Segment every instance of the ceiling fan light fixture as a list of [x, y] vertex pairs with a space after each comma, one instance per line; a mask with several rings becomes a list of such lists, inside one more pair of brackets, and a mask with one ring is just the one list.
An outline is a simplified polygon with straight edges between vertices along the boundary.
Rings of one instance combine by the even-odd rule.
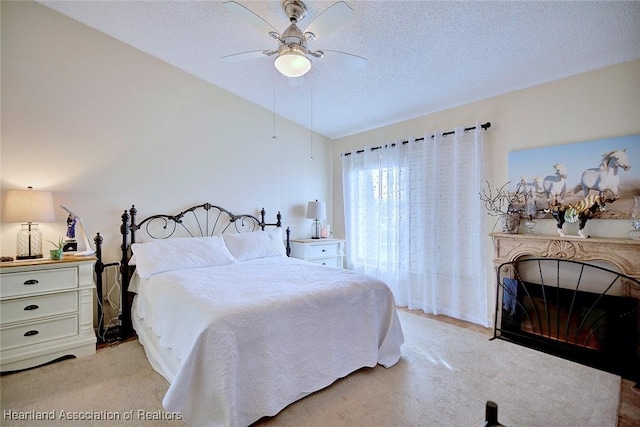
[[293, 78], [302, 76], [308, 72], [311, 68], [311, 62], [305, 54], [296, 49], [289, 48], [280, 53], [278, 57], [275, 59], [274, 64], [275, 68], [282, 74], [287, 77]]

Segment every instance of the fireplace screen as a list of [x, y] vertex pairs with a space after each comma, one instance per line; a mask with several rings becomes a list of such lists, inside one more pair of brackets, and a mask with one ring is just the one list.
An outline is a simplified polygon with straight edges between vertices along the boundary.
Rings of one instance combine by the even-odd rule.
[[640, 381], [639, 299], [628, 296], [631, 288], [640, 289], [640, 281], [600, 266], [572, 260], [545, 258], [528, 258], [503, 264], [498, 267], [494, 337], [504, 339], [580, 363], [617, 374], [635, 381]]

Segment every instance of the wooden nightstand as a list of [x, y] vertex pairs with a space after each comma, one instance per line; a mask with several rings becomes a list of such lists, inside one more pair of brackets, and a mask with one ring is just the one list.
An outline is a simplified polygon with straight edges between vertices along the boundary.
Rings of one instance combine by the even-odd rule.
[[343, 268], [343, 261], [345, 244], [345, 240], [333, 239], [297, 239], [290, 241], [291, 251], [290, 257], [303, 259], [309, 262], [329, 266]]
[[0, 263], [0, 371], [5, 372], [29, 368], [43, 364], [68, 355], [80, 357], [95, 353], [96, 338], [93, 326], [93, 297], [94, 293], [93, 268], [96, 257], [66, 257], [58, 261], [46, 259]]

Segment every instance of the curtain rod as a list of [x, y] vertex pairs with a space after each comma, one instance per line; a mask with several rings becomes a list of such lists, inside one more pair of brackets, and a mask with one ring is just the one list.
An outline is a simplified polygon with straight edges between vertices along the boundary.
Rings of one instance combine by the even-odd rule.
[[[487, 122], [480, 125], [483, 130], [486, 130], [491, 127], [491, 122]], [[442, 136], [453, 135], [455, 131], [442, 132]], [[475, 125], [464, 129], [465, 132], [476, 129]], [[386, 147], [386, 146], [382, 146], [372, 147], [370, 150], [372, 151]], [[347, 156], [352, 154], [352, 152], [342, 153], [343, 156]], [[423, 141], [425, 137], [415, 139], [415, 141]], [[357, 150], [356, 154], [362, 153], [366, 150]], [[402, 141], [402, 144], [406, 144], [410, 141]], [[389, 146], [394, 147], [397, 143], [393, 143]], [[432, 135], [431, 138], [433, 139], [435, 135]]]

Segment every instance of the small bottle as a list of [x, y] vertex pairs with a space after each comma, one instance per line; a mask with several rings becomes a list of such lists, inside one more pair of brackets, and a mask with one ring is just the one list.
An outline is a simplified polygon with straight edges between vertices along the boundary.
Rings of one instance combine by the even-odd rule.
[[486, 406], [486, 410], [485, 421], [482, 427], [492, 427], [505, 426], [499, 423], [498, 418], [498, 407], [496, 403], [491, 401], [487, 401]]

